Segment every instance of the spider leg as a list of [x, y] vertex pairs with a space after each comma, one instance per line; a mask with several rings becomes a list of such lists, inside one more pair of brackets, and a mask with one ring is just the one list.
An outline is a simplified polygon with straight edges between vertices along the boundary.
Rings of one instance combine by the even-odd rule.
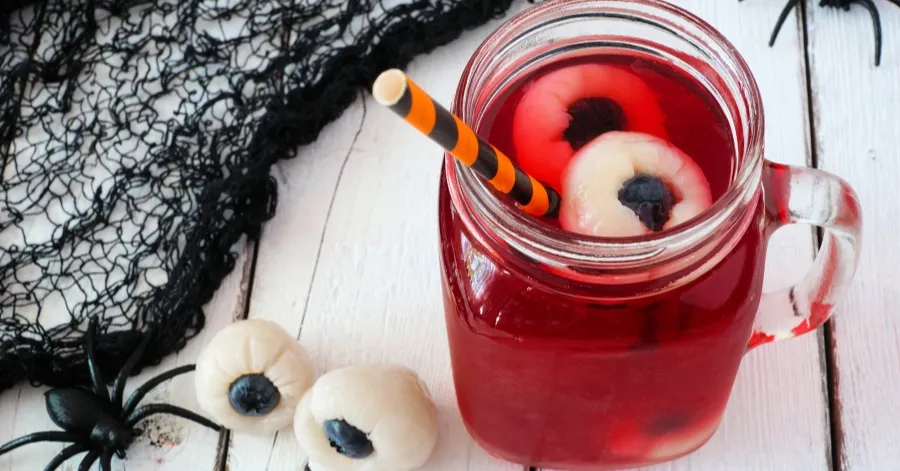
[[773, 46], [780, 31], [787, 17], [791, 11], [799, 5], [800, 0], [789, 0], [780, 14], [777, 22], [770, 38], [769, 45], [770, 47]]
[[875, 65], [879, 66], [881, 61], [882, 43], [882, 37], [880, 16], [876, 6], [871, 0], [853, 0], [853, 3], [856, 3], [866, 8], [869, 12], [872, 18], [874, 28], [876, 53], [875, 58]]
[[113, 385], [113, 394], [112, 403], [115, 405], [121, 405], [125, 386], [128, 378], [136, 365], [142, 357], [148, 346], [152, 336], [152, 332], [147, 332], [142, 340], [123, 365]]
[[100, 454], [98, 450], [92, 450], [87, 453], [81, 462], [78, 468], [78, 471], [89, 471], [92, 465], [96, 462]]
[[89, 445], [82, 443], [71, 445], [65, 448], [51, 460], [49, 464], [44, 469], [44, 471], [54, 471], [67, 460], [72, 457], [89, 449]]
[[887, 0], [890, 2], [899, 7], [900, 7], [900, 0]]
[[127, 426], [132, 427], [142, 420], [154, 414], [169, 414], [181, 417], [192, 421], [216, 431], [221, 431], [221, 427], [213, 422], [198, 414], [179, 407], [167, 404], [151, 404], [142, 407], [130, 414], [127, 419]]
[[102, 454], [100, 461], [100, 465], [101, 471], [111, 471], [112, 467], [111, 468], [112, 451], [109, 449], [105, 449]]
[[135, 390], [130, 396], [123, 407], [122, 414], [126, 416], [133, 412], [138, 403], [143, 399], [148, 392], [160, 384], [179, 375], [187, 373], [195, 370], [196, 366], [192, 364], [179, 367], [163, 373], [149, 380]]
[[57, 431], [48, 431], [29, 434], [10, 441], [0, 447], [0, 456], [17, 448], [33, 443], [42, 442], [76, 442], [83, 438], [81, 435], [73, 433]]
[[93, 317], [90, 322], [86, 336], [87, 361], [94, 392], [97, 397], [104, 398], [108, 403], [109, 399], [109, 393], [104, 380], [97, 364], [96, 358], [95, 341], [96, 330], [98, 329], [98, 321]]

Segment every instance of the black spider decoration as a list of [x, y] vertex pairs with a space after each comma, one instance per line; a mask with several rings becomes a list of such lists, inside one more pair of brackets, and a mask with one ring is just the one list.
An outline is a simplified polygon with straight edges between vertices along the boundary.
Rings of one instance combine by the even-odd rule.
[[152, 336], [148, 334], [129, 357], [114, 381], [111, 395], [96, 363], [94, 345], [97, 326], [96, 320], [91, 320], [85, 339], [85, 347], [92, 389], [70, 387], [50, 389], [45, 395], [46, 407], [51, 420], [63, 430], [32, 433], [0, 446], [0, 455], [25, 445], [38, 442], [72, 442], [50, 461], [43, 471], [54, 471], [67, 460], [80, 453], [87, 453], [78, 467], [78, 471], [87, 471], [99, 458], [102, 471], [110, 471], [112, 455], [122, 459], [135, 438], [143, 432], [134, 427], [144, 419], [155, 414], [170, 414], [188, 419], [217, 431], [222, 430], [219, 426], [205, 418], [188, 410], [167, 404], [150, 404], [137, 408], [138, 404], [150, 390], [164, 382], [177, 376], [194, 370], [196, 365], [187, 365], [170, 370], [151, 379], [139, 387], [123, 402], [123, 394], [126, 381], [147, 348]]
[[[820, 0], [819, 6], [830, 7], [837, 7], [841, 8], [845, 11], [849, 11], [851, 5], [855, 3], [860, 5], [868, 10], [872, 18], [874, 30], [875, 42], [875, 65], [879, 66], [881, 61], [882, 41], [881, 21], [877, 7], [872, 0]], [[777, 21], [769, 42], [769, 46], [773, 46], [780, 31], [787, 17], [792, 10], [800, 5], [800, 0], [789, 0], [782, 11]], [[887, 0], [896, 5], [900, 8], [900, 0]]]

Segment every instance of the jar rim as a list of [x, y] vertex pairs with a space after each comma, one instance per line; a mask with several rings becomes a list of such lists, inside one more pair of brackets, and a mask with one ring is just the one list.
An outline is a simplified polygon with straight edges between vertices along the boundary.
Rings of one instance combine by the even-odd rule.
[[[471, 109], [481, 91], [473, 91], [473, 77], [483, 72], [489, 61], [511, 43], [555, 22], [579, 18], [624, 18], [648, 24], [669, 33], [675, 33], [703, 54], [702, 63], [709, 65], [732, 85], [727, 97], [737, 109], [722, 109], [732, 122], [731, 131], [739, 167], [725, 193], [700, 215], [672, 229], [648, 235], [623, 238], [608, 238], [576, 234], [547, 224], [500, 200], [489, 186], [469, 169], [456, 162], [449, 154], [445, 155], [445, 165], [450, 196], [466, 225], [487, 228], [490, 235], [480, 234], [486, 239], [499, 237], [500, 241], [481, 240], [484, 242], [500, 242], [536, 261], [580, 278], [600, 273], [617, 274], [622, 282], [621, 274], [676, 261], [705, 242], [734, 232], [735, 225], [746, 226], [745, 210], [757, 193], [761, 176], [764, 127], [761, 98], [757, 84], [745, 60], [725, 37], [705, 21], [678, 6], [659, 0], [551, 0], [521, 12], [509, 19], [489, 35], [476, 50], [466, 65], [453, 100], [452, 111], [477, 129], [486, 111]], [[683, 268], [684, 263], [676, 263], [672, 270]], [[640, 279], [647, 274], [637, 274]]]

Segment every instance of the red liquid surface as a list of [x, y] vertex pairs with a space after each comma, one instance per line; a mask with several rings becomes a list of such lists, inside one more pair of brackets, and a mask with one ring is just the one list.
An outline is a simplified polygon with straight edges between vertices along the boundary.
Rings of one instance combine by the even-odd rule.
[[[618, 304], [591, 302], [568, 296], [562, 279], [555, 289], [538, 286], [504, 259], [512, 253], [485, 249], [463, 224], [451, 202], [442, 176], [439, 204], [439, 216], [445, 309], [458, 404], [470, 434], [490, 453], [513, 462], [554, 469], [597, 470], [642, 466], [675, 458], [697, 449], [713, 434], [720, 421], [750, 334], [760, 295], [765, 254], [765, 237], [761, 224], [751, 224], [731, 253], [698, 279], [657, 296]], [[698, 162], [710, 183], [714, 198], [720, 197], [730, 185], [735, 158], [729, 131], [721, 113], [710, 97], [685, 76], [662, 65], [632, 58], [603, 56], [590, 60], [625, 67], [643, 78], [660, 99], [670, 140]], [[513, 113], [522, 89], [513, 91], [498, 109], [492, 122], [482, 129], [497, 147], [515, 159], [511, 128]], [[762, 204], [755, 205], [755, 218], [762, 221]], [[598, 297], [604, 296], [604, 286], [596, 286]]]

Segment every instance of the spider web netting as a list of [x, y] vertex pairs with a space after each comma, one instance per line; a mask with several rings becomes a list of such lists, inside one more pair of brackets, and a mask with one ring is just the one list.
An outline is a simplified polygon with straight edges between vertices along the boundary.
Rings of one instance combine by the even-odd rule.
[[205, 325], [202, 308], [236, 262], [235, 244], [245, 235], [254, 236], [276, 208], [276, 186], [269, 174], [272, 164], [310, 142], [366, 89], [382, 69], [405, 66], [410, 60], [505, 12], [513, 0], [47, 0], [0, 1], [0, 206], [0, 391], [24, 380], [47, 385], [83, 384], [88, 379], [82, 341], [90, 318], [99, 318], [98, 361], [109, 378], [145, 334], [155, 337], [141, 365], [153, 364], [181, 347]]

